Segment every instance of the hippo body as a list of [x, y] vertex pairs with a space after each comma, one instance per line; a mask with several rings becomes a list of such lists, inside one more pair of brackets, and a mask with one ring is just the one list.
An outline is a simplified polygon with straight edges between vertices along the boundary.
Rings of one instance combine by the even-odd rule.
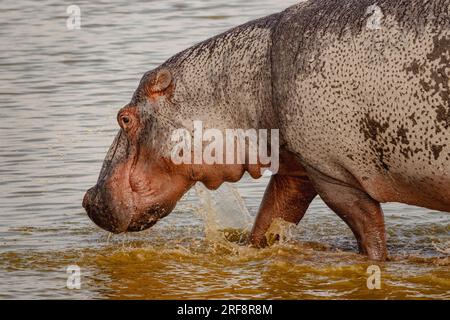
[[[274, 66], [274, 103], [278, 106], [281, 127], [289, 149], [299, 155], [303, 164], [333, 179], [362, 189], [379, 202], [399, 202], [448, 211], [450, 207], [450, 192], [448, 188], [450, 169], [449, 155], [450, 95], [450, 30], [449, 1], [432, 1], [423, 6], [421, 1], [377, 1], [383, 15], [379, 29], [366, 28], [367, 18], [366, 11], [371, 1], [319, 1], [317, 5], [301, 4], [293, 8], [284, 15], [274, 35]], [[310, 24], [316, 25], [311, 33], [299, 40], [298, 35]], [[323, 21], [322, 15], [333, 16], [335, 22]]]
[[96, 186], [87, 192], [83, 204], [91, 218], [100, 226], [113, 232], [135, 231], [147, 228], [171, 211], [180, 197], [196, 182], [201, 182], [213, 190], [225, 181], [237, 182], [245, 172], [256, 178], [261, 176], [261, 166], [247, 163], [231, 165], [175, 165], [169, 160], [171, 131], [180, 127], [192, 129], [192, 120], [201, 120], [204, 126], [221, 130], [228, 128], [277, 128], [280, 132], [280, 169], [271, 177], [252, 231], [251, 241], [254, 246], [266, 246], [265, 233], [274, 219], [279, 218], [295, 223], [300, 221], [312, 200], [319, 195], [329, 207], [347, 223], [355, 235], [361, 252], [376, 260], [383, 260], [387, 257], [384, 222], [380, 202], [398, 202], [450, 212], [449, 173], [450, 139], [450, 0], [313, 0], [298, 4], [280, 13], [250, 22], [181, 52], [156, 69], [145, 74], [130, 103], [119, 112], [118, 119], [121, 129], [108, 155]]

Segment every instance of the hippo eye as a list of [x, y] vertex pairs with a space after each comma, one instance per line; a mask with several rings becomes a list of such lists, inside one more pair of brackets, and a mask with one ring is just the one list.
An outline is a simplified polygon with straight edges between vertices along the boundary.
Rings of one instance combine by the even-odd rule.
[[117, 117], [117, 121], [119, 125], [123, 130], [128, 131], [132, 129], [132, 128], [138, 120], [136, 116], [136, 111], [134, 108], [126, 107], [118, 113]]
[[123, 116], [122, 118], [122, 122], [126, 125], [130, 123], [131, 120], [130, 119], [128, 116]]

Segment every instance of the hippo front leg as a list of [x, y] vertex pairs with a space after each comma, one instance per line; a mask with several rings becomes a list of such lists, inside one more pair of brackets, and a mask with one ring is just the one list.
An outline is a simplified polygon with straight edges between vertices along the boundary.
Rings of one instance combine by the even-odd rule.
[[298, 224], [303, 217], [307, 209], [311, 202], [317, 194], [317, 193], [309, 180], [306, 176], [296, 177], [280, 175], [273, 175], [266, 190], [255, 221], [251, 234], [250, 240], [251, 244], [257, 247], [265, 247], [267, 243], [265, 234], [274, 220], [280, 218], [288, 222]]
[[352, 187], [344, 182], [338, 181], [315, 172], [309, 175], [320, 197], [351, 229], [357, 240], [360, 253], [367, 255], [369, 259], [374, 260], [383, 261], [387, 259], [387, 253], [384, 218], [380, 203], [372, 198], [365, 192], [359, 189]]

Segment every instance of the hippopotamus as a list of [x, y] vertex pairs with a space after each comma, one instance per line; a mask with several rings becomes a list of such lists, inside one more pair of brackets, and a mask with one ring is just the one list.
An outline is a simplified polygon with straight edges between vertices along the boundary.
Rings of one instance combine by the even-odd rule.
[[210, 189], [215, 189], [225, 182], [238, 182], [246, 172], [253, 178], [260, 178], [265, 164], [244, 162], [240, 163], [174, 163], [171, 157], [171, 132], [182, 127], [192, 133], [193, 121], [202, 121], [204, 128], [279, 129], [279, 168], [272, 175], [262, 200], [250, 238], [251, 246], [262, 247], [267, 245], [265, 234], [275, 218], [298, 224], [316, 195], [350, 227], [356, 239], [360, 252], [372, 260], [384, 260], [388, 258], [383, 213], [379, 203], [396, 202], [450, 212], [450, 0], [310, 0], [293, 6], [281, 12], [249, 22], [196, 45], [174, 56], [158, 67], [144, 74], [130, 101], [118, 112], [117, 119], [120, 129], [107, 154], [96, 185], [87, 191], [82, 204], [90, 217], [99, 227], [114, 233], [138, 231], [149, 228], [172, 211], [181, 197], [195, 184], [200, 182]]

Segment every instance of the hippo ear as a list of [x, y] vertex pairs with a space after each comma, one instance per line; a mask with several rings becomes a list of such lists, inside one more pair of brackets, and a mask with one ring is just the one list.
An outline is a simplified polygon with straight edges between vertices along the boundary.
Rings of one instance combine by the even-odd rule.
[[155, 93], [158, 92], [162, 92], [168, 88], [172, 82], [172, 76], [171, 72], [167, 69], [162, 69], [160, 70], [159, 70], [156, 76], [152, 82], [150, 90]]

